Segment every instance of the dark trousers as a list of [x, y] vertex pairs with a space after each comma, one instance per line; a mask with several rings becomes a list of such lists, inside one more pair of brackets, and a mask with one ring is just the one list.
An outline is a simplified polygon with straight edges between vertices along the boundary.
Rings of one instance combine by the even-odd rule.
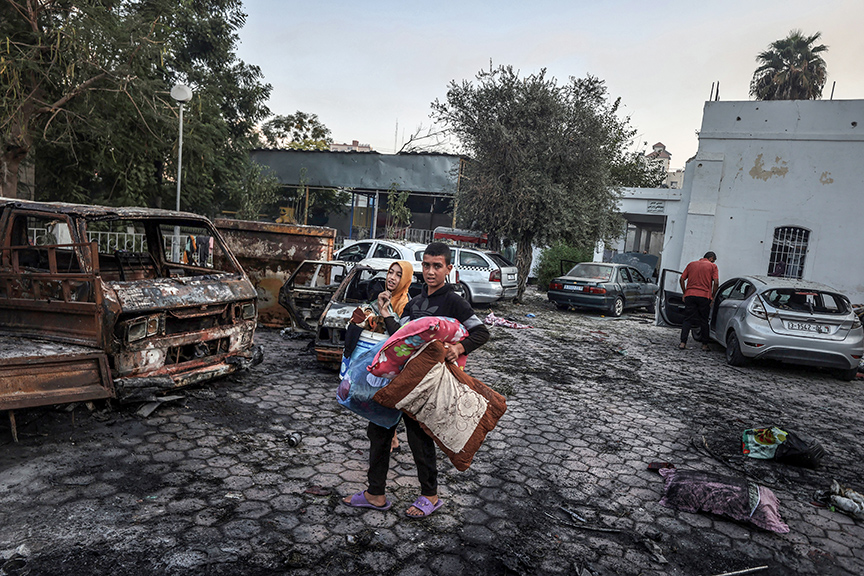
[[[406, 415], [402, 417], [405, 423], [409, 446], [413, 455], [421, 490], [421, 496], [437, 496], [437, 479], [438, 475], [435, 446], [434, 440], [426, 434], [415, 420]], [[390, 449], [392, 439], [397, 427], [385, 428], [370, 422], [367, 428], [367, 435], [370, 441], [370, 446], [368, 480], [368, 493], [372, 495], [384, 495], [391, 454]]]
[[[709, 332], [710, 298], [694, 296], [687, 296], [684, 301], [685, 305], [685, 317], [682, 325], [681, 336], [681, 342], [686, 344], [690, 331], [694, 330], [694, 338], [705, 344], [709, 344]], [[694, 328], [698, 327], [700, 330], [699, 338], [696, 338]]]

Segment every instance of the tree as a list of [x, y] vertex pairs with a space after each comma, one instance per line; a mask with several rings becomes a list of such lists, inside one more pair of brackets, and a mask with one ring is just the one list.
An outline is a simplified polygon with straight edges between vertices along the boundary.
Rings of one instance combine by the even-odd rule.
[[828, 50], [827, 45], [813, 45], [821, 36], [821, 31], [807, 37], [799, 30], [792, 30], [787, 37], [771, 43], [768, 49], [757, 56], [757, 61], [761, 64], [755, 71], [750, 87], [750, 94], [758, 100], [783, 100], [820, 99], [827, 77], [826, 65], [821, 55]]
[[168, 95], [169, 88], [180, 81], [192, 87], [196, 96], [184, 108], [182, 209], [211, 214], [235, 196], [246, 180], [254, 124], [269, 113], [264, 105], [271, 87], [262, 83], [260, 70], [235, 58], [236, 31], [245, 21], [240, 0], [199, 0], [179, 3], [167, 0], [42, 0], [38, 1], [0, 0], [0, 38], [5, 38], [0, 67], [0, 134], [3, 144], [3, 195], [15, 195], [16, 164], [29, 157], [35, 160], [38, 198], [123, 205], [174, 206], [178, 133], [177, 105]]
[[318, 118], [316, 114], [307, 114], [298, 110], [295, 114], [286, 116], [276, 115], [262, 124], [260, 130], [260, 145], [268, 148], [306, 150], [328, 150], [332, 140], [330, 131]]
[[[457, 217], [463, 224], [515, 242], [520, 282], [517, 299], [521, 300], [527, 281], [533, 245], [563, 242], [576, 247], [593, 247], [597, 240], [618, 237], [624, 224], [617, 213], [618, 187], [631, 183], [620, 178], [637, 171], [636, 156], [627, 151], [635, 133], [628, 120], [618, 118], [619, 100], [609, 103], [604, 82], [591, 76], [560, 85], [543, 71], [522, 78], [510, 65], [478, 73], [475, 84], [469, 81], [449, 83], [446, 101], [433, 101], [433, 117], [454, 133], [470, 159], [464, 163], [461, 184], [456, 196]], [[650, 168], [641, 162], [644, 171]]]

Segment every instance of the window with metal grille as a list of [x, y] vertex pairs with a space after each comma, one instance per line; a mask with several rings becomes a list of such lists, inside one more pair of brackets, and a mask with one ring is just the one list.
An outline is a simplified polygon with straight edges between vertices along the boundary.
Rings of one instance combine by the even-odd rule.
[[806, 229], [795, 227], [779, 227], [775, 228], [768, 270], [768, 276], [802, 279], [810, 231]]

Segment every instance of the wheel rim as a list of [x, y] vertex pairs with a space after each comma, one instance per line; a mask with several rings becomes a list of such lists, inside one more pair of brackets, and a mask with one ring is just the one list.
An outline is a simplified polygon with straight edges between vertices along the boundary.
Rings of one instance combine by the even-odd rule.
[[727, 360], [731, 360], [733, 357], [738, 346], [737, 338], [733, 332], [729, 336], [727, 340], [726, 351], [726, 356]]
[[614, 307], [615, 315], [618, 316], [623, 312], [624, 303], [623, 302], [620, 298], [617, 298]]

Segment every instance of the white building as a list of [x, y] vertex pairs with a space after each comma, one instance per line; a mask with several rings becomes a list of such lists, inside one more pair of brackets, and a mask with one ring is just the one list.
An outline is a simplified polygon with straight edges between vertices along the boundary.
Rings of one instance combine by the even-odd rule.
[[717, 253], [721, 279], [748, 274], [767, 274], [797, 277], [829, 284], [849, 296], [853, 302], [864, 302], [864, 230], [861, 207], [864, 196], [864, 100], [843, 101], [753, 101], [705, 103], [697, 155], [687, 162], [678, 213], [668, 215], [662, 257], [662, 267], [681, 271], [688, 262], [700, 258], [708, 249]]

